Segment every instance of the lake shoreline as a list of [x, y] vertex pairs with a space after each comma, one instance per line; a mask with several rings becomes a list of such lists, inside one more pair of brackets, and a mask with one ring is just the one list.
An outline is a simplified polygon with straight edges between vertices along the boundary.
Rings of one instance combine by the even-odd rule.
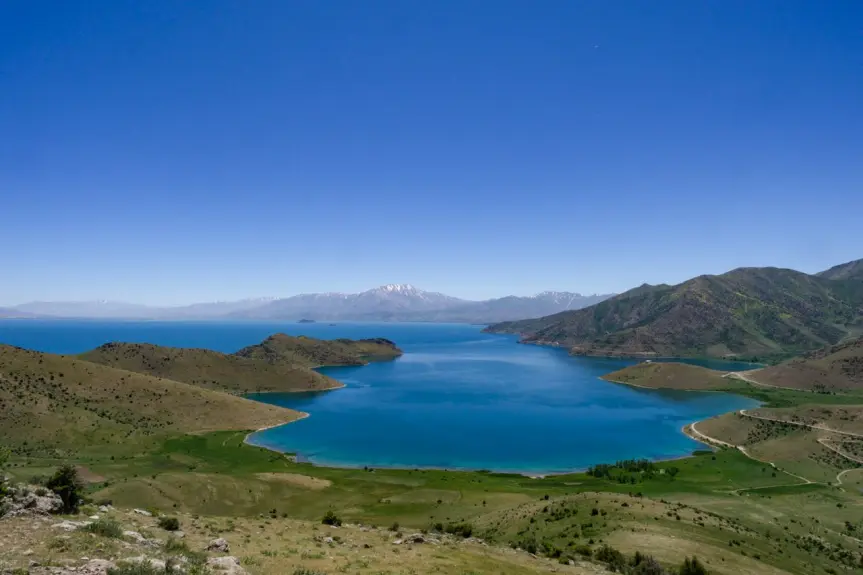
[[[269, 451], [291, 459], [296, 463], [322, 469], [357, 470], [420, 471], [437, 471], [457, 473], [473, 473], [495, 475], [516, 475], [532, 479], [544, 479], [550, 477], [558, 477], [586, 473], [591, 466], [562, 471], [501, 470], [484, 468], [448, 467], [417, 465], [378, 465], [319, 463], [306, 459], [299, 453], [281, 450], [270, 446], [254, 442], [253, 435], [266, 430], [287, 425], [308, 418], [310, 414], [293, 421], [264, 428], [249, 432], [244, 439], [243, 444]], [[699, 450], [694, 450], [689, 454], [656, 458], [643, 458], [655, 463], [663, 463], [686, 459], [699, 456], [694, 452]], [[706, 447], [708, 451], [716, 451], [715, 447], [687, 433], [685, 428], [704, 420], [699, 420], [685, 425], [679, 430], [682, 434]], [[598, 462], [592, 465], [602, 464], [606, 462]]]
[[[439, 471], [459, 473], [477, 473], [501, 475], [517, 475], [533, 479], [543, 479], [549, 477], [557, 477], [585, 473], [591, 466], [560, 471], [535, 471], [456, 467], [447, 467], [416, 465], [381, 465], [317, 463], [306, 458], [299, 452], [284, 451], [270, 446], [255, 442], [253, 436], [261, 432], [291, 424], [308, 418], [312, 415], [302, 411], [302, 416], [289, 422], [269, 426], [249, 432], [244, 438], [243, 443], [250, 446], [260, 448], [292, 459], [294, 463], [302, 464], [325, 469], [373, 469], [400, 471]], [[680, 428], [679, 432], [683, 435], [705, 447], [709, 451], [716, 451], [718, 448], [686, 430], [705, 419], [701, 419], [686, 424]], [[700, 450], [695, 450], [691, 453], [673, 456], [654, 458], [643, 458], [655, 463], [663, 463], [686, 459], [698, 456], [695, 452]], [[599, 377], [600, 381], [655, 391], [661, 391], [653, 388], [609, 380]], [[730, 393], [726, 391], [714, 390], [686, 390], [690, 391], [705, 391], [713, 393]], [[713, 417], [735, 412], [735, 409]], [[597, 462], [592, 465], [604, 464], [608, 462]]]

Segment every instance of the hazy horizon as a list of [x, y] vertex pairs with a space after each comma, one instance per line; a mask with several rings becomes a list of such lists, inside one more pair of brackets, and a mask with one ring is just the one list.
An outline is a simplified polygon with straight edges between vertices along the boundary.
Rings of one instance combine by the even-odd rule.
[[356, 293], [393, 281], [474, 301], [553, 290], [595, 294], [618, 293], [645, 283], [678, 283], [702, 274], [720, 274], [738, 267], [775, 266], [813, 273], [863, 256], [863, 180], [863, 34], [863, 3], [789, 1], [625, 2], [396, 2], [133, 2], [48, 3], [38, 0], [0, 4], [0, 226], [1, 306], [36, 301], [116, 301], [162, 306], [330, 291]]

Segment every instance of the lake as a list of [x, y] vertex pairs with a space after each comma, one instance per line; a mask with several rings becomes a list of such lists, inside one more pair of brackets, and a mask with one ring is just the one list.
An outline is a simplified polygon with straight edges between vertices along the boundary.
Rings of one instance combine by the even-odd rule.
[[[516, 337], [481, 333], [481, 327], [458, 324], [345, 323], [333, 325], [268, 322], [177, 322], [0, 320], [0, 342], [53, 353], [79, 353], [110, 341], [144, 342], [181, 347], [202, 347], [230, 353], [277, 332], [325, 338], [385, 337], [396, 342], [406, 353], [398, 360], [359, 367], [326, 368], [321, 371], [346, 383], [346, 388], [326, 392], [293, 394], [254, 394], [253, 399], [305, 411], [310, 418], [252, 435], [253, 444], [298, 454], [300, 459], [324, 465], [355, 466], [434, 467], [452, 469], [482, 469], [540, 474], [581, 469], [593, 464], [632, 458], [664, 459], [684, 456], [704, 446], [680, 432], [685, 424], [729, 411], [757, 406], [757, 401], [738, 396], [715, 393], [649, 391], [601, 381], [598, 376], [631, 364], [632, 360], [571, 357], [561, 349], [516, 344]], [[710, 366], [744, 370], [749, 364], [714, 364]]]

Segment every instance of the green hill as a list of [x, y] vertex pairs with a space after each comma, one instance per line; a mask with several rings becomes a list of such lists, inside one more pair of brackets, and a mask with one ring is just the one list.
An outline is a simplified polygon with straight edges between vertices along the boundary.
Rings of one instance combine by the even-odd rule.
[[546, 317], [492, 325], [486, 330], [493, 333], [515, 333], [523, 335], [523, 342], [566, 346], [575, 354], [592, 355], [737, 357], [742, 358], [782, 358], [834, 344], [863, 329], [863, 281], [852, 279], [832, 279], [780, 268], [740, 268], [724, 274], [701, 276], [673, 286], [642, 286], [585, 309], [565, 312]]
[[150, 443], [158, 437], [180, 432], [197, 433], [218, 430], [251, 430], [292, 421], [301, 416], [299, 412], [248, 400], [194, 385], [132, 372], [88, 362], [72, 357], [30, 351], [0, 344], [0, 435], [4, 444], [19, 454], [71, 454], [85, 452], [103, 453], [111, 445], [128, 453], [130, 445]]
[[77, 357], [83, 360], [159, 377], [167, 378], [212, 389], [241, 393], [272, 391], [288, 392], [332, 389], [342, 387], [341, 383], [316, 372], [305, 365], [292, 365], [286, 362], [272, 362], [202, 349], [173, 348], [148, 344], [109, 343]]
[[750, 376], [758, 382], [774, 386], [817, 391], [841, 392], [854, 391], [863, 391], [863, 336], [819, 350], [777, 365], [758, 370]]
[[322, 340], [304, 336], [291, 336], [279, 333], [269, 337], [262, 343], [244, 348], [237, 352], [237, 356], [261, 360], [272, 363], [286, 363], [305, 367], [366, 365], [370, 361], [390, 360], [402, 355], [402, 351], [391, 341], [382, 338], [354, 340], [346, 339]]
[[835, 266], [816, 275], [828, 279], [850, 279], [863, 280], [863, 259], [860, 259]]

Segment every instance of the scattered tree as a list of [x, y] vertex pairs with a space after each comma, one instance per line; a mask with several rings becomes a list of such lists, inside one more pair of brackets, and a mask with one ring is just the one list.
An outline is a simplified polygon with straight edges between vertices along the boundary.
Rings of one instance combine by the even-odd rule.
[[342, 519], [331, 510], [328, 510], [322, 519], [322, 523], [327, 525], [336, 526], [342, 526]]
[[52, 491], [61, 498], [63, 505], [62, 511], [69, 514], [76, 513], [83, 499], [83, 485], [79, 477], [75, 467], [69, 464], [65, 464], [56, 470], [46, 483], [46, 487]]

